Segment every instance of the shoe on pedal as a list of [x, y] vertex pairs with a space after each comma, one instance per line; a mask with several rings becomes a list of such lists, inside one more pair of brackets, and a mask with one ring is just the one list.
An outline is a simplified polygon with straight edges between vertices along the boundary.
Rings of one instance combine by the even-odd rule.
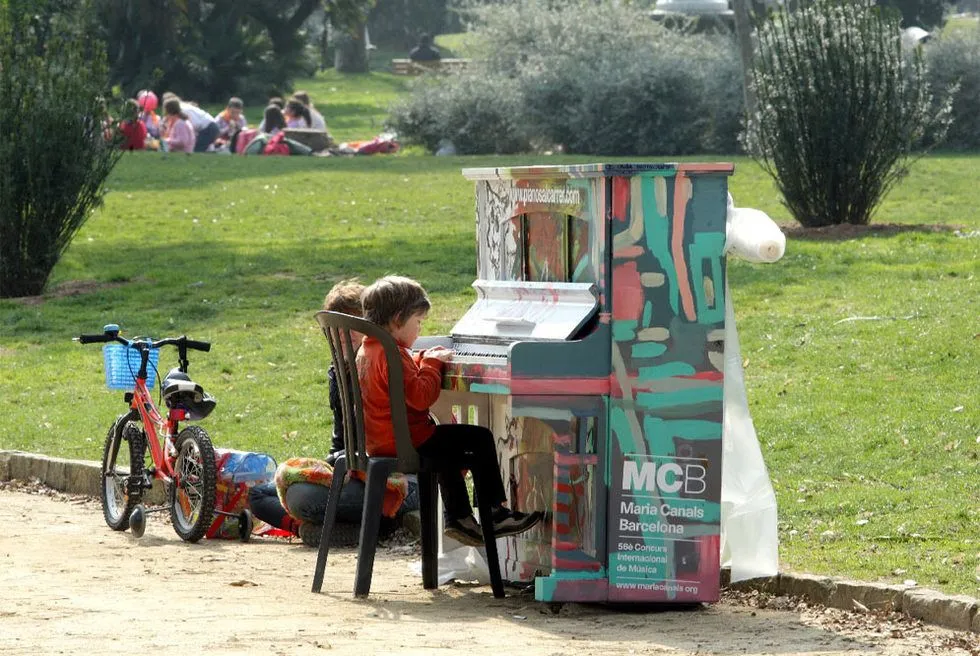
[[470, 515], [461, 519], [447, 521], [445, 525], [445, 534], [455, 540], [466, 546], [483, 546], [483, 540], [482, 529], [473, 516], [474, 515]]

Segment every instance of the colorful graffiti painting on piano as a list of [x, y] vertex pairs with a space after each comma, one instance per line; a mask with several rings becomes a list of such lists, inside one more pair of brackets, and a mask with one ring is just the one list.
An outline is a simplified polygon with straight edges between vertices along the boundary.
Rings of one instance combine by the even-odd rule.
[[659, 592], [664, 600], [708, 600], [717, 599], [723, 403], [723, 332], [724, 328], [726, 176], [716, 167], [679, 165], [672, 175], [657, 174], [614, 178], [612, 217], [613, 241], [613, 369], [615, 380], [610, 409], [611, 448], [610, 515], [620, 518], [609, 539], [610, 599], [649, 598], [651, 591]]
[[[535, 581], [535, 598], [544, 601], [712, 601], [718, 598], [725, 265], [724, 254], [728, 164], [611, 164], [466, 170], [463, 175], [477, 182], [477, 281], [501, 281], [516, 298], [535, 285], [554, 285], [555, 305], [567, 304], [571, 287], [584, 284], [597, 301], [585, 323], [549, 339], [529, 340], [511, 334], [506, 365], [452, 364], [444, 382], [448, 402], [479, 404], [497, 438], [502, 469], [512, 482], [509, 498], [519, 510], [548, 510], [548, 522], [532, 535], [508, 539], [505, 570], [510, 579]], [[508, 337], [478, 322], [468, 337]], [[551, 320], [542, 309], [541, 326]]]

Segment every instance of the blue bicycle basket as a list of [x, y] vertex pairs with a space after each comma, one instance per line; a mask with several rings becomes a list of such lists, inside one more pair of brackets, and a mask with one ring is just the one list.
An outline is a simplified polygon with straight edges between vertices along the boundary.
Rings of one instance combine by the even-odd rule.
[[[106, 384], [109, 389], [132, 391], [135, 387], [135, 377], [139, 370], [141, 358], [138, 350], [116, 343], [108, 343], [103, 348]], [[152, 389], [154, 385], [156, 376], [156, 368], [159, 358], [159, 349], [150, 349], [147, 370], [147, 387]]]

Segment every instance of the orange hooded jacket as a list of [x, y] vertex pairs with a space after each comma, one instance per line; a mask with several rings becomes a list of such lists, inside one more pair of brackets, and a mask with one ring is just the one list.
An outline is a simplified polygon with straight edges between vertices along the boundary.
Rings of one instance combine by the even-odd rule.
[[[357, 354], [358, 376], [363, 405], [366, 443], [368, 454], [372, 456], [392, 457], [397, 455], [388, 394], [388, 368], [383, 347], [379, 341], [366, 336]], [[444, 363], [437, 359], [425, 357], [425, 352], [414, 354], [406, 345], [399, 343], [409, 428], [413, 445], [418, 447], [433, 435], [435, 425], [427, 412], [439, 397]]]

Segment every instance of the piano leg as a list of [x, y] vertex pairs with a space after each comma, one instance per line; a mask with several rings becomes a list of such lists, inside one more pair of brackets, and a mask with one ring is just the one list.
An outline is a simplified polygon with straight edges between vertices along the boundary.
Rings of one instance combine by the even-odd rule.
[[545, 511], [545, 521], [522, 535], [505, 538], [500, 553], [500, 566], [505, 579], [518, 582], [535, 582], [537, 599], [544, 601], [601, 601], [606, 599], [605, 551], [606, 547], [605, 522], [606, 490], [600, 464], [604, 458], [606, 439], [605, 405], [602, 397], [514, 396], [444, 390], [432, 411], [440, 423], [455, 422], [477, 424], [488, 428], [495, 434], [498, 456], [510, 507], [524, 512]]

